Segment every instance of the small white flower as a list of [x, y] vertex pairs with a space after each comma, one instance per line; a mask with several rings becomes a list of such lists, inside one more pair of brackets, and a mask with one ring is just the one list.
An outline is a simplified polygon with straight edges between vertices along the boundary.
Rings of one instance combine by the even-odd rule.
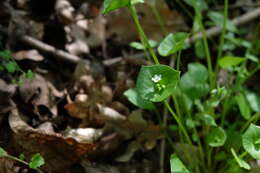
[[159, 82], [160, 81], [162, 76], [159, 74], [160, 75], [155, 74], [152, 78], [151, 80], [155, 83]]

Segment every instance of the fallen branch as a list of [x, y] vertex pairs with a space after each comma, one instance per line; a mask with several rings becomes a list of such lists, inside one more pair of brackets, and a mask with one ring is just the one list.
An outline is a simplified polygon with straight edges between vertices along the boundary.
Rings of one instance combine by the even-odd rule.
[[[75, 64], [81, 60], [81, 58], [77, 56], [56, 48], [43, 42], [32, 37], [27, 35], [23, 35], [25, 36], [19, 36], [19, 40], [20, 40], [25, 43], [44, 52], [48, 53], [54, 56], [64, 60], [72, 63]], [[0, 32], [4, 33], [4, 34], [8, 35], [7, 29], [1, 25], [0, 26]]]

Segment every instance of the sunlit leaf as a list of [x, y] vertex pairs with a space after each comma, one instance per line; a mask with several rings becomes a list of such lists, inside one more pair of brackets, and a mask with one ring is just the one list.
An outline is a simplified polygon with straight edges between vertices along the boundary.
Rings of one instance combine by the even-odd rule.
[[203, 121], [205, 124], [205, 125], [217, 127], [217, 125], [214, 118], [212, 118], [214, 117], [208, 114], [202, 114], [200, 117], [201, 121], [202, 119]]
[[0, 148], [0, 157], [6, 156], [7, 154], [7, 153], [1, 146]]
[[29, 167], [32, 169], [36, 169], [43, 165], [45, 162], [43, 157], [38, 153], [34, 155], [33, 156], [31, 159], [30, 164], [29, 162]]
[[223, 128], [219, 127], [218, 127], [216, 128], [215, 128], [208, 134], [207, 139], [208, 145], [210, 145], [212, 147], [219, 147], [224, 145], [226, 140], [226, 134]]
[[252, 123], [244, 134], [243, 133], [242, 139], [242, 143], [244, 148], [252, 157], [256, 159], [260, 159], [260, 126], [257, 126], [253, 124]]
[[137, 91], [143, 99], [148, 100], [154, 102], [160, 102], [172, 95], [175, 90], [177, 84], [179, 80], [179, 78], [180, 72], [173, 69], [169, 66], [163, 65], [152, 65], [150, 66], [143, 66], [140, 71], [138, 75], [136, 87]]
[[233, 67], [238, 65], [244, 61], [245, 61], [245, 58], [235, 57], [230, 56], [226, 56], [222, 58], [219, 60], [219, 63], [220, 67], [224, 68], [228, 68]]
[[181, 160], [180, 160], [176, 154], [172, 154], [170, 158], [171, 173], [190, 173], [190, 172], [185, 166]]
[[104, 3], [104, 7], [102, 13], [104, 14], [109, 13], [109, 12], [119, 8], [125, 7], [129, 7], [131, 4], [131, 0], [105, 0]]
[[242, 168], [249, 170], [251, 169], [250, 165], [246, 162], [237, 156], [237, 155], [233, 148], [231, 148], [231, 152], [239, 166]]
[[[145, 48], [145, 47], [142, 43], [138, 42], [131, 42], [129, 45], [134, 48], [138, 50], [144, 50]], [[150, 47], [153, 48], [157, 46], [157, 42], [153, 40], [149, 40], [148, 42]]]
[[240, 112], [244, 119], [245, 118], [247, 121], [251, 116], [251, 110], [245, 97], [242, 93], [239, 93], [236, 97], [235, 95], [235, 99], [238, 105]]
[[188, 34], [183, 32], [179, 32], [179, 33], [172, 34], [172, 33], [168, 35], [164, 39], [160, 44], [158, 48], [158, 51], [161, 56], [168, 56], [175, 53], [183, 48], [185, 44], [185, 40], [187, 39], [188, 35]]
[[245, 95], [250, 107], [251, 107], [252, 110], [256, 112], [260, 112], [260, 96], [253, 92], [248, 91], [244, 93], [246, 94]]
[[145, 100], [141, 97], [140, 97], [135, 88], [131, 88], [124, 92], [124, 94], [128, 99], [129, 101], [138, 107], [145, 109], [151, 110], [155, 109], [155, 107], [153, 103], [147, 100]]

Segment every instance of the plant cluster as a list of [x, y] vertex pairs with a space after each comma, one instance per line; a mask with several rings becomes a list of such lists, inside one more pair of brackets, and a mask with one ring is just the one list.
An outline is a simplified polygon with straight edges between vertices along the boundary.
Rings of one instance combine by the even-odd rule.
[[[149, 40], [146, 35], [138, 19], [135, 4], [145, 2], [142, 0], [105, 0], [103, 13], [105, 14], [116, 9], [124, 7], [128, 8], [130, 11], [140, 37], [141, 43], [137, 42], [130, 43], [130, 46], [145, 52], [149, 61], [153, 61], [155, 65], [143, 66], [138, 75], [135, 88], [131, 88], [124, 93], [127, 98], [135, 105], [143, 109], [154, 111], [158, 118], [161, 126], [164, 127], [165, 136], [174, 151], [170, 159], [172, 173], [183, 172], [181, 173], [200, 172], [230, 172], [238, 173], [255, 168], [249, 163], [255, 159], [260, 159], [259, 141], [260, 137], [260, 127], [255, 124], [260, 119], [260, 97], [254, 92], [245, 87], [245, 82], [255, 74], [260, 69], [260, 64], [259, 59], [255, 56], [259, 53], [255, 47], [259, 46], [259, 40], [254, 42], [249, 42], [238, 37], [237, 35], [241, 34], [236, 27], [228, 18], [228, 0], [225, 0], [223, 12], [211, 11], [208, 13], [209, 25], [216, 25], [222, 28], [220, 39], [216, 55], [214, 59], [210, 50], [206, 33], [202, 11], [208, 8], [206, 1], [202, 0], [184, 0], [185, 3], [193, 8], [195, 12], [193, 30], [194, 33], [201, 32], [202, 38], [195, 41], [194, 47], [196, 56], [201, 61], [206, 60], [207, 67], [197, 62], [188, 63], [188, 71], [181, 75], [180, 69], [181, 61], [181, 53], [183, 49], [189, 49], [188, 40], [192, 33], [186, 33], [182, 32], [169, 34], [159, 43]], [[168, 111], [176, 124], [169, 124], [167, 125], [163, 122], [157, 107], [157, 102], [161, 102]], [[166, 65], [160, 64], [159, 57], [174, 57], [174, 67]], [[243, 48], [245, 52], [244, 56], [238, 57], [231, 52], [237, 48]], [[171, 138], [174, 132], [180, 136], [177, 138]], [[226, 72], [225, 77], [220, 77], [222, 72]], [[163, 25], [163, 23], [158, 16], [159, 23]], [[154, 51], [157, 50], [158, 54]]]

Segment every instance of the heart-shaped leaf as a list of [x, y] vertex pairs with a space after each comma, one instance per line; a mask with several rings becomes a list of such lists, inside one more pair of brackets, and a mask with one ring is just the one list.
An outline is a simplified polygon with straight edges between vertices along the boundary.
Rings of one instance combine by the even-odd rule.
[[218, 127], [216, 128], [215, 128], [211, 131], [207, 137], [207, 141], [210, 146], [213, 147], [219, 147], [224, 145], [226, 140], [226, 134], [223, 128], [219, 127]]
[[131, 88], [124, 92], [124, 94], [128, 99], [129, 101], [138, 107], [145, 109], [151, 110], [155, 109], [155, 107], [153, 103], [147, 100], [145, 100], [141, 97], [140, 97], [135, 88]]
[[220, 67], [224, 68], [228, 68], [233, 67], [238, 65], [244, 61], [245, 61], [245, 58], [238, 57], [226, 56], [224, 57], [219, 60], [219, 63]]
[[172, 95], [179, 80], [180, 72], [173, 69], [169, 66], [163, 65], [152, 65], [150, 66], [143, 66], [140, 71], [137, 79], [137, 83], [136, 85], [137, 91], [143, 99], [148, 100], [154, 102], [160, 102], [164, 100], [171, 95]]
[[190, 172], [185, 166], [181, 160], [180, 160], [176, 154], [172, 154], [170, 158], [171, 173], [190, 173]]
[[189, 34], [182, 32], [178, 32], [180, 33], [172, 34], [172, 33], [166, 36], [166, 37], [160, 44], [158, 48], [158, 51], [161, 56], [168, 56], [175, 53], [183, 48], [185, 44], [185, 40], [187, 39], [188, 35]]
[[257, 126], [253, 124], [252, 123], [244, 134], [243, 133], [242, 139], [242, 143], [244, 148], [252, 157], [256, 159], [260, 159], [260, 126]]

